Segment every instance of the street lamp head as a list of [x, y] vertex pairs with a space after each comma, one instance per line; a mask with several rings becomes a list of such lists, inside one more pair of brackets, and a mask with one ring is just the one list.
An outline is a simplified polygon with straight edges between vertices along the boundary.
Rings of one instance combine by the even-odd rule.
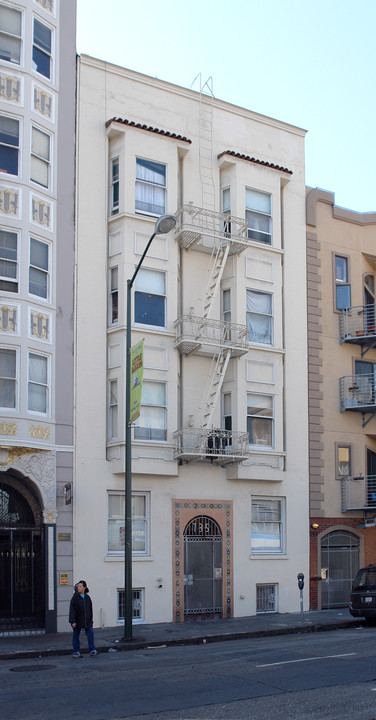
[[155, 234], [157, 235], [162, 234], [166, 234], [176, 226], [176, 217], [173, 215], [161, 215], [156, 222], [155, 227]]

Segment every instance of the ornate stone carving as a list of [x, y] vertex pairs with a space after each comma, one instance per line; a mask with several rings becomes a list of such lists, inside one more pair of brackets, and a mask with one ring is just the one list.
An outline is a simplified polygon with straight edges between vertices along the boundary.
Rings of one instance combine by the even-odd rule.
[[55, 0], [35, 0], [37, 4], [41, 5], [43, 8], [51, 12], [53, 11], [54, 1]]
[[37, 451], [33, 449], [23, 448], [14, 448], [14, 450], [23, 451], [18, 457], [7, 463], [9, 465], [24, 475], [29, 477], [39, 489], [43, 503], [43, 518], [46, 523], [55, 523], [57, 514], [56, 507], [56, 489], [55, 452], [51, 451]]
[[17, 423], [12, 423], [4, 421], [0, 422], [0, 434], [3, 435], [16, 435], [18, 430]]
[[49, 317], [41, 313], [34, 313], [32, 310], [30, 313], [31, 335], [35, 336], [39, 339], [49, 339]]
[[3, 213], [17, 215], [18, 211], [18, 191], [8, 188], [0, 187], [0, 209]]
[[51, 208], [49, 204], [35, 197], [32, 197], [32, 220], [36, 222], [49, 228], [51, 219]]
[[50, 427], [46, 426], [30, 424], [29, 427], [29, 431], [30, 437], [41, 439], [49, 439], [50, 437]]
[[34, 87], [34, 109], [38, 112], [47, 117], [51, 118], [52, 114], [52, 108], [53, 98], [48, 94], [44, 91]]
[[21, 80], [18, 78], [13, 76], [0, 73], [0, 97], [9, 100], [20, 102], [21, 90]]
[[4, 332], [16, 332], [17, 314], [17, 307], [11, 307], [4, 305], [0, 307], [0, 329]]

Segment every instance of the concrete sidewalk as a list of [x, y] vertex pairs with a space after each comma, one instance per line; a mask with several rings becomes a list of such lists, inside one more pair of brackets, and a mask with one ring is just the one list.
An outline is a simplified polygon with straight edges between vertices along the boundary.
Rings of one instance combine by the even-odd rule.
[[[352, 619], [347, 608], [333, 610], [305, 612], [302, 620], [300, 613], [278, 614], [267, 614], [242, 618], [219, 620], [200, 620], [181, 623], [138, 624], [133, 626], [133, 640], [122, 642], [124, 630], [122, 625], [109, 628], [95, 628], [95, 641], [98, 652], [126, 651], [152, 647], [190, 644], [226, 640], [340, 629], [350, 627], [358, 627], [364, 625], [364, 619]], [[20, 634], [23, 632], [8, 634], [0, 633], [0, 659], [29, 658], [72, 654], [71, 643], [72, 634], [69, 630], [65, 633], [51, 634]], [[86, 636], [81, 632], [81, 647], [84, 653], [87, 649]]]

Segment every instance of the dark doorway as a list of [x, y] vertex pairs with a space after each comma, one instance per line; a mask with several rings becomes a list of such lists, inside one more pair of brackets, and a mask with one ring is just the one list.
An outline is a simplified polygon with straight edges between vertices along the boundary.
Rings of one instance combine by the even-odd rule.
[[0, 482], [0, 629], [35, 628], [44, 626], [44, 565], [42, 532], [43, 528], [41, 522], [36, 520], [28, 502], [18, 490], [4, 482]]
[[336, 530], [324, 536], [321, 542], [321, 603], [322, 609], [327, 609], [339, 607], [346, 607], [349, 603], [352, 582], [359, 568], [359, 538], [350, 532], [342, 530]]

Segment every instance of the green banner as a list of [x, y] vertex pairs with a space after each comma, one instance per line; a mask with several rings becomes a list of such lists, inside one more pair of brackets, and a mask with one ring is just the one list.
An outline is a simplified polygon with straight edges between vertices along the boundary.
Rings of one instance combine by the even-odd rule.
[[144, 352], [144, 341], [142, 340], [132, 347], [130, 352], [131, 354], [130, 358], [131, 362], [130, 395], [130, 424], [134, 422], [139, 417], [140, 413], [143, 378]]

